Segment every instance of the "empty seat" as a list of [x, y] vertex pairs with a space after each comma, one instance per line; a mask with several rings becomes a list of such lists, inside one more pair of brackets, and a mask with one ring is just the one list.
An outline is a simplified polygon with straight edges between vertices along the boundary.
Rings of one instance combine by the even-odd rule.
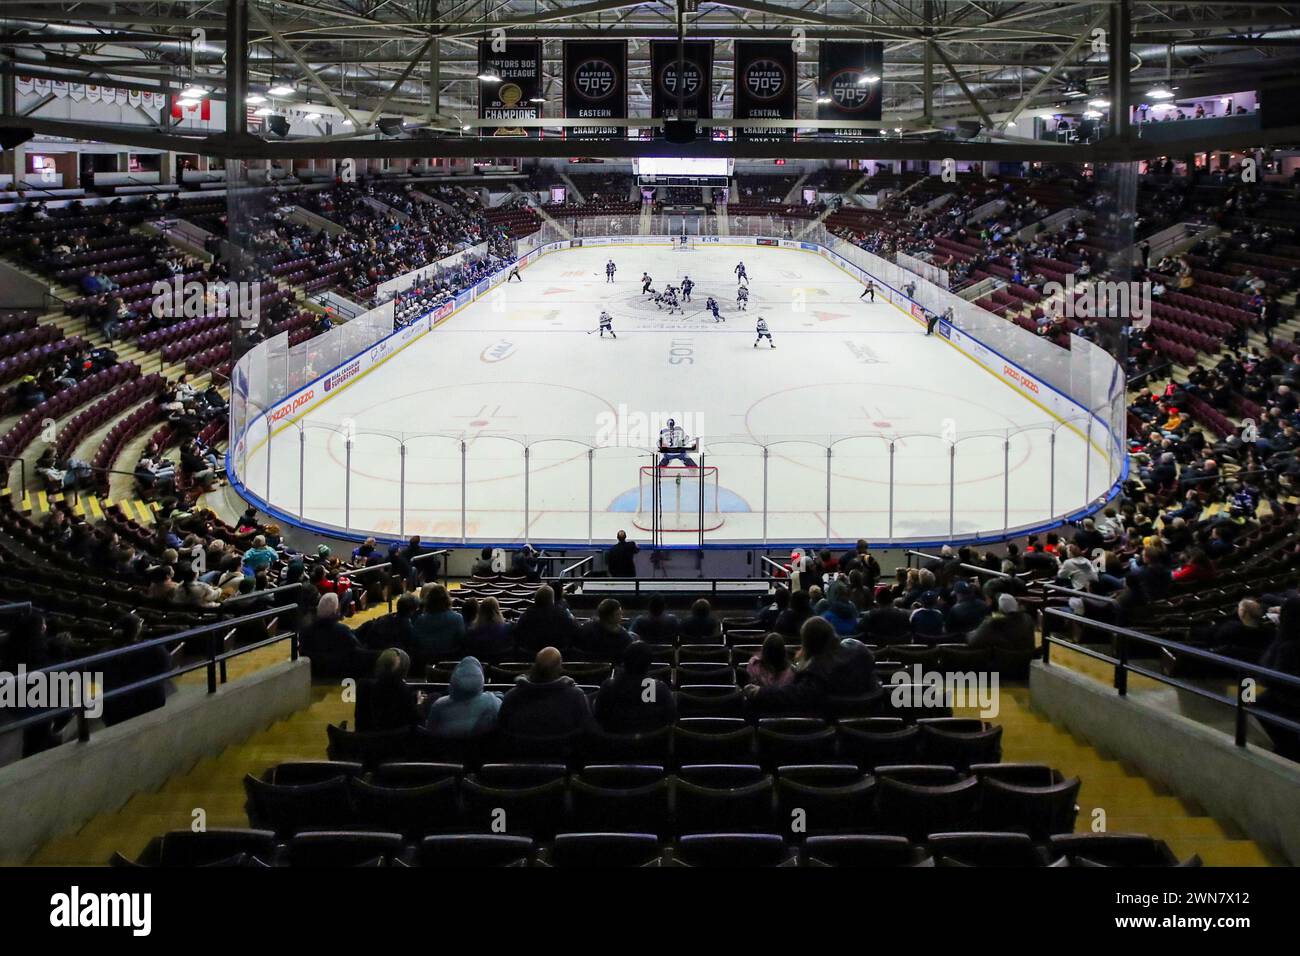
[[1072, 864], [1084, 866], [1144, 867], [1201, 866], [1200, 856], [1194, 855], [1186, 861], [1180, 863], [1165, 842], [1145, 835], [1116, 833], [1088, 833], [1054, 834], [1047, 845], [1051, 852], [1067, 856]]
[[330, 830], [345, 827], [352, 822], [353, 812], [348, 780], [340, 776], [317, 783], [298, 786], [287, 786], [268, 783], [246, 774], [244, 781], [247, 814], [251, 825], [257, 828], [269, 829], [283, 836], [289, 836], [301, 830]]
[[742, 690], [733, 684], [726, 685], [692, 685], [675, 691], [678, 714], [680, 718], [701, 717], [743, 717], [745, 710], [745, 699]]
[[897, 764], [915, 759], [918, 751], [919, 730], [915, 724], [909, 724], [897, 717], [859, 718], [840, 721], [838, 725], [840, 757], [852, 760], [865, 769], [873, 769], [880, 765]]
[[440, 780], [417, 786], [381, 786], [359, 779], [352, 782], [352, 796], [357, 821], [365, 826], [402, 834], [408, 837], [417, 837], [428, 833], [453, 831], [459, 828], [460, 812], [458, 782], [455, 776], [447, 776]]
[[635, 867], [654, 865], [660, 861], [661, 853], [658, 836], [646, 833], [592, 833], [560, 833], [551, 846], [539, 853], [539, 862], [549, 866], [564, 868], [590, 868]]
[[720, 821], [726, 821], [728, 827], [737, 831], [768, 830], [772, 825], [772, 807], [773, 779], [756, 766], [703, 765], [682, 767], [674, 780], [673, 793], [676, 825], [679, 833], [709, 832]]
[[785, 845], [781, 837], [773, 834], [735, 833], [707, 833], [684, 836], [673, 846], [672, 861], [679, 865], [698, 867], [722, 867], [737, 868], [785, 866], [796, 865], [794, 851]]
[[938, 865], [954, 865], [1008, 867], [1024, 867], [1043, 866], [1048, 862], [1046, 856], [1028, 835], [1019, 833], [985, 832], [932, 833], [927, 842], [929, 850]]
[[362, 766], [359, 762], [331, 761], [320, 761], [285, 762], [267, 769], [261, 778], [268, 783], [289, 786], [297, 786], [316, 783], [336, 778], [349, 779], [362, 773]]
[[805, 865], [814, 866], [859, 867], [879, 868], [920, 865], [929, 859], [923, 847], [910, 842], [904, 836], [865, 834], [832, 835], [810, 836], [804, 843], [802, 858]]
[[288, 865], [296, 867], [348, 867], [372, 865], [387, 865], [401, 853], [403, 848], [402, 837], [396, 833], [353, 831], [325, 832], [317, 831], [296, 834], [288, 844], [283, 860]]
[[876, 781], [852, 765], [783, 766], [776, 779], [777, 822], [783, 832], [800, 839], [807, 834], [861, 831], [869, 828]]
[[874, 808], [875, 819], [883, 832], [901, 834], [915, 841], [923, 840], [929, 833], [964, 830], [973, 822], [979, 783], [973, 777], [956, 783], [943, 785], [927, 785], [910, 783], [887, 776], [879, 776], [877, 780]]
[[781, 764], [830, 762], [834, 760], [836, 732], [821, 719], [780, 717], [776, 718], [765, 718], [759, 721], [756, 737], [760, 761], [765, 767], [774, 768]]
[[980, 824], [987, 829], [1022, 832], [1038, 840], [1045, 840], [1054, 834], [1069, 834], [1073, 829], [1078, 807], [1076, 802], [1081, 783], [1077, 777], [1044, 786], [1027, 786], [1006, 782], [995, 776], [980, 777]]
[[995, 763], [1000, 760], [1002, 729], [1001, 725], [989, 725], [978, 720], [957, 718], [919, 719], [917, 725], [920, 731], [919, 748], [923, 759], [951, 765], [959, 769], [964, 769], [975, 763]]
[[565, 780], [559, 779], [533, 786], [503, 787], [485, 785], [470, 775], [462, 784], [464, 819], [467, 829], [477, 832], [489, 832], [528, 836], [543, 839], [553, 836], [563, 815], [565, 800]]
[[713, 763], [750, 763], [755, 755], [755, 729], [739, 718], [700, 718], [681, 718], [673, 727], [672, 737], [673, 757], [677, 765]]
[[672, 736], [671, 724], [658, 729], [639, 733], [613, 733], [597, 727], [590, 728], [581, 746], [583, 759], [589, 763], [593, 761], [627, 761], [666, 764], [669, 758]]
[[638, 773], [636, 769], [628, 769], [618, 772], [592, 766], [571, 781], [569, 789], [573, 827], [580, 829], [601, 832], [625, 832], [650, 833], [667, 836], [671, 829], [670, 785], [661, 768], [638, 768], [649, 772]]
[[453, 869], [513, 866], [527, 866], [532, 857], [534, 844], [531, 839], [523, 836], [504, 834], [454, 834], [426, 836], [406, 858], [407, 865]]
[[214, 828], [204, 831], [195, 832], [188, 829], [172, 831], [152, 839], [135, 862], [135, 865], [165, 867], [195, 867], [219, 864], [233, 859], [254, 856], [266, 861], [273, 859], [276, 845], [275, 834], [269, 830], [233, 828]]

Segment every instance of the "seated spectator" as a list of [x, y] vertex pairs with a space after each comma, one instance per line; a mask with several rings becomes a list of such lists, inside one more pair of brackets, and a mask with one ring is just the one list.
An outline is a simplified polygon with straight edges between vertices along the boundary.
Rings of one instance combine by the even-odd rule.
[[411, 646], [419, 661], [424, 664], [451, 657], [461, 653], [466, 632], [465, 618], [453, 609], [450, 594], [443, 584], [426, 585], [422, 590], [423, 609], [411, 619]]
[[969, 581], [959, 581], [954, 588], [955, 601], [948, 611], [945, 624], [946, 631], [953, 634], [964, 634], [976, 628], [989, 615], [989, 607], [985, 602], [981, 591]]
[[355, 677], [370, 671], [373, 655], [368, 656], [352, 630], [342, 622], [338, 596], [332, 592], [320, 596], [313, 621], [299, 634], [302, 655], [310, 659], [313, 677]]
[[874, 670], [875, 660], [870, 650], [862, 643], [853, 639], [839, 639], [829, 622], [817, 617], [806, 619], [801, 629], [801, 647], [791, 680], [782, 684], [763, 687], [751, 684], [744, 689], [756, 713], [790, 713], [814, 715], [823, 712], [829, 696], [855, 696], [869, 693], [879, 686]]
[[467, 655], [454, 668], [450, 677], [448, 694], [435, 701], [429, 711], [426, 727], [433, 737], [459, 739], [482, 736], [495, 728], [502, 703], [502, 694], [484, 692], [485, 681], [483, 667], [477, 658]]
[[472, 564], [471, 574], [476, 577], [494, 577], [496, 573], [493, 568], [492, 564], [493, 550], [491, 547], [485, 547], [481, 550], [479, 558]]
[[1099, 573], [1092, 560], [1084, 555], [1084, 551], [1078, 543], [1067, 544], [1067, 558], [1061, 562], [1058, 572], [1057, 584], [1081, 591], [1090, 591], [1093, 585], [1098, 581]]
[[[1259, 665], [1300, 679], [1300, 598], [1290, 597], [1281, 605], [1276, 636], [1260, 656]], [[1266, 688], [1260, 699], [1261, 708], [1288, 718], [1293, 721], [1300, 720], [1300, 691], [1278, 686]], [[1264, 722], [1265, 729], [1273, 741], [1275, 753], [1293, 760], [1300, 760], [1300, 734], [1270, 722]]]
[[389, 648], [382, 651], [377, 658], [373, 680], [368, 687], [367, 702], [367, 711], [369, 715], [368, 731], [393, 730], [413, 726], [419, 719], [417, 695], [415, 689], [405, 682], [410, 668], [410, 659], [406, 652], [397, 648]]
[[1216, 579], [1216, 572], [1214, 564], [1208, 557], [1204, 551], [1199, 548], [1187, 548], [1183, 564], [1172, 572], [1172, 579], [1175, 583], [1190, 585], [1211, 582]]
[[254, 537], [251, 547], [244, 552], [244, 565], [249, 571], [254, 573], [267, 570], [278, 558], [278, 553], [268, 546], [266, 536], [259, 534]]
[[891, 603], [885, 603], [872, 608], [861, 619], [859, 625], [859, 636], [874, 644], [888, 644], [909, 643], [911, 639], [911, 624], [909, 611]]
[[[124, 687], [138, 682], [169, 673], [172, 668], [170, 657], [164, 645], [155, 645], [137, 650], [112, 661], [110, 671], [105, 677], [106, 691]], [[164, 706], [171, 682], [166, 680], [105, 701], [102, 715], [105, 725], [111, 726], [133, 717]], [[141, 643], [144, 638], [142, 619], [131, 613], [120, 622], [117, 638], [121, 646], [128, 647]]]
[[591, 718], [590, 706], [586, 695], [570, 677], [563, 675], [563, 658], [559, 650], [553, 647], [547, 647], [539, 651], [529, 672], [519, 677], [515, 685], [505, 696], [498, 715], [498, 728], [501, 732], [522, 736], [562, 736], [579, 732], [587, 727]]
[[794, 669], [789, 660], [785, 642], [781, 635], [776, 633], [769, 633], [765, 638], [760, 652], [752, 656], [746, 666], [747, 683], [761, 687], [782, 686], [790, 682], [793, 678]]
[[943, 613], [937, 607], [937, 594], [933, 591], [926, 591], [918, 602], [915, 602], [909, 618], [912, 632], [916, 637], [926, 639], [936, 639], [942, 637], [945, 631], [945, 621]]
[[578, 629], [570, 613], [556, 603], [554, 589], [548, 585], [542, 585], [535, 591], [533, 604], [526, 609], [514, 624], [511, 635], [514, 644], [521, 651], [534, 654], [545, 646], [555, 646], [563, 652], [572, 646]]
[[[837, 634], [842, 637], [852, 637], [857, 631], [859, 618], [855, 607], [845, 597], [837, 597], [837, 599], [823, 602], [827, 606], [820, 616], [832, 624]], [[847, 587], [833, 589], [837, 595], [845, 595], [849, 592]]]
[[474, 622], [468, 629], [464, 641], [465, 650], [470, 655], [489, 662], [496, 662], [506, 659], [513, 649], [509, 628], [505, 621], [496, 596], [489, 596], [480, 600]]
[[199, 581], [193, 567], [185, 566], [180, 573], [180, 579], [170, 598], [175, 603], [189, 607], [200, 608], [217, 608], [224, 597], [220, 589]]
[[1238, 602], [1235, 618], [1219, 623], [1212, 632], [1209, 643], [1212, 650], [1217, 653], [1249, 662], [1257, 662], [1265, 649], [1272, 643], [1276, 636], [1275, 627], [1265, 618], [1263, 606], [1257, 600], [1246, 598]]
[[662, 680], [652, 680], [647, 676], [653, 662], [649, 646], [641, 641], [635, 641], [626, 648], [621, 664], [612, 676], [603, 682], [594, 699], [593, 708], [594, 719], [604, 730], [614, 733], [641, 733], [669, 725], [676, 719], [676, 703], [671, 687]]
[[721, 640], [722, 626], [721, 621], [713, 614], [710, 603], [705, 599], [698, 599], [692, 605], [690, 615], [680, 624], [680, 636], [682, 643], [716, 643]]
[[662, 595], [656, 593], [650, 597], [646, 613], [635, 618], [631, 626], [632, 633], [640, 640], [652, 644], [673, 644], [677, 642], [681, 626], [680, 618], [666, 610], [666, 602]]
[[413, 646], [412, 633], [412, 620], [419, 609], [419, 599], [413, 594], [403, 594], [397, 600], [394, 612], [367, 622], [358, 630], [358, 636], [364, 646], [374, 650], [382, 650], [386, 648], [398, 648], [405, 650]]
[[622, 608], [617, 600], [608, 597], [598, 605], [596, 617], [581, 628], [576, 637], [575, 644], [589, 659], [605, 661], [619, 660], [633, 639], [622, 624]]
[[995, 650], [1028, 651], [1035, 647], [1034, 623], [1029, 614], [1023, 610], [1014, 596], [1004, 592], [998, 596], [996, 610], [968, 635], [967, 642], [970, 647]]
[[777, 586], [773, 595], [773, 603], [763, 608], [760, 613], [758, 619], [759, 627], [765, 630], [772, 630], [781, 614], [788, 610], [791, 594], [789, 587]]
[[798, 590], [791, 593], [789, 601], [789, 607], [778, 616], [773, 624], [773, 630], [787, 638], [799, 638], [802, 625], [813, 616], [812, 603], [809, 593], [803, 590]]

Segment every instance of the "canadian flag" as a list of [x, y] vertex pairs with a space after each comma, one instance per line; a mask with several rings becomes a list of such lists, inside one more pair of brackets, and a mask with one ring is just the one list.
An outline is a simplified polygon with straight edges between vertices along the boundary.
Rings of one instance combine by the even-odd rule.
[[[176, 96], [171, 96], [171, 114], [173, 119], [179, 121], [187, 119], [193, 120], [197, 119], [206, 122], [211, 120], [211, 100], [205, 97], [196, 105], [185, 107], [180, 106]], [[195, 109], [199, 111], [198, 116], [194, 115]]]

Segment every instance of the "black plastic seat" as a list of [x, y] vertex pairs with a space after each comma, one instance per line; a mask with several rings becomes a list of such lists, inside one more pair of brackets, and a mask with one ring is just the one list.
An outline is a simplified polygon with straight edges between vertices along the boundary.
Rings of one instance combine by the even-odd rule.
[[462, 783], [463, 817], [467, 829], [474, 832], [490, 832], [533, 837], [543, 841], [554, 835], [563, 817], [565, 802], [565, 780], [559, 779], [533, 786], [513, 787], [488, 786], [479, 782], [472, 774]]
[[873, 769], [878, 766], [905, 763], [916, 759], [918, 752], [919, 731], [915, 724], [909, 724], [899, 717], [875, 717], [842, 720], [838, 723], [839, 751], [841, 757], [855, 762], [864, 769]]
[[[669, 781], [661, 771], [656, 778], [635, 783], [629, 778], [618, 780], [610, 775], [599, 773], [588, 776], [585, 772], [570, 781], [569, 790], [573, 828], [585, 831], [651, 833], [664, 837], [671, 832], [671, 790]], [[632, 784], [618, 786], [612, 783]]]
[[1025, 833], [1037, 840], [1043, 841], [1054, 835], [1072, 833], [1077, 815], [1077, 799], [1081, 784], [1080, 779], [1076, 777], [1048, 786], [1023, 786], [1005, 782], [993, 775], [980, 778], [980, 824], [987, 829]]
[[679, 865], [697, 867], [716, 867], [739, 868], [790, 866], [796, 865], [795, 853], [778, 835], [758, 833], [704, 833], [696, 835], [683, 836], [673, 847], [672, 860]]
[[274, 858], [276, 845], [275, 833], [266, 829], [213, 828], [205, 831], [195, 832], [188, 829], [174, 830], [152, 839], [134, 863], [141, 866], [172, 867], [194, 867], [214, 865], [239, 857], [255, 856], [268, 861]]
[[449, 778], [459, 780], [464, 774], [464, 768], [461, 764], [432, 762], [394, 762], [378, 765], [365, 778], [368, 782], [377, 786], [392, 787], [421, 787]]
[[365, 767], [372, 767], [382, 763], [409, 759], [412, 752], [413, 737], [411, 731], [407, 729], [363, 733], [351, 732], [335, 725], [329, 725], [327, 729], [328, 745], [328, 755], [331, 761], [353, 761], [362, 763]]
[[674, 781], [672, 790], [675, 821], [678, 834], [709, 832], [722, 820], [734, 831], [770, 831], [773, 825], [772, 812], [773, 779], [756, 767], [734, 767], [707, 766], [703, 767], [683, 767]]
[[403, 840], [400, 834], [388, 832], [346, 831], [316, 831], [299, 833], [290, 840], [282, 861], [289, 866], [319, 868], [385, 865], [397, 857], [403, 850]]
[[564, 780], [568, 772], [567, 766], [563, 763], [501, 762], [483, 764], [470, 778], [481, 784], [489, 786], [513, 788], [535, 786], [558, 780]]
[[581, 752], [584, 763], [626, 761], [667, 764], [671, 750], [672, 726], [667, 724], [659, 729], [636, 733], [613, 733], [597, 727], [590, 728], [581, 745]]
[[[736, 678], [734, 669], [728, 662], [686, 661], [678, 664], [674, 671], [675, 687], [709, 686], [735, 684]], [[720, 644], [719, 649], [726, 650]]]
[[1019, 786], [1036, 787], [1049, 787], [1060, 783], [1065, 779], [1060, 772], [1043, 763], [1016, 762], [1011, 763], [972, 764], [969, 768], [970, 772], [980, 779], [994, 779]]
[[419, 786], [380, 786], [361, 779], [352, 781], [352, 796], [357, 821], [364, 826], [402, 834], [408, 837], [417, 837], [430, 833], [454, 831], [459, 829], [460, 817], [459, 785], [456, 777], [448, 776], [440, 780]]
[[523, 836], [504, 834], [451, 834], [426, 836], [405, 859], [408, 865], [435, 868], [453, 869], [525, 866], [531, 861], [534, 845], [532, 839]]
[[836, 731], [821, 719], [802, 717], [776, 717], [761, 719], [758, 724], [756, 737], [760, 763], [771, 770], [781, 764], [833, 762], [836, 754]]
[[1047, 865], [1047, 857], [1028, 835], [1020, 833], [968, 831], [931, 834], [927, 841], [928, 848], [939, 866], [950, 864], [985, 867], [1033, 867]]
[[801, 838], [808, 834], [830, 833], [868, 830], [870, 826], [876, 780], [858, 771], [857, 780], [838, 781], [831, 775], [788, 773], [779, 774], [776, 781], [777, 819], [783, 832]]
[[251, 775], [245, 775], [246, 808], [250, 823], [255, 828], [272, 830], [282, 836], [289, 836], [301, 830], [330, 830], [348, 827], [354, 818], [348, 780], [340, 776], [318, 783], [299, 786], [286, 786], [267, 783]]
[[363, 765], [358, 762], [328, 760], [330, 761], [313, 761], [285, 762], [268, 768], [262, 775], [262, 780], [268, 783], [284, 786], [299, 786], [318, 783], [335, 778], [349, 779], [362, 773]]
[[938, 763], [949, 764], [959, 769], [969, 768], [973, 764], [996, 763], [1001, 759], [1001, 741], [1003, 729], [1000, 725], [990, 725], [978, 720], [957, 718], [919, 719], [917, 725], [920, 731], [919, 747], [922, 759]]
[[816, 866], [884, 868], [921, 865], [928, 858], [923, 847], [912, 843], [904, 836], [871, 834], [844, 834], [840, 835], [816, 835], [808, 837], [803, 846], [802, 859], [805, 866]]
[[663, 853], [657, 835], [646, 833], [622, 833], [583, 832], [559, 834], [551, 845], [538, 854], [539, 863], [558, 868], [604, 868], [653, 866], [659, 863]]
[[673, 761], [677, 766], [702, 763], [750, 763], [755, 757], [756, 729], [739, 718], [698, 717], [680, 719], [674, 726], [672, 735]]
[[678, 714], [679, 718], [705, 717], [730, 717], [743, 718], [745, 714], [745, 698], [742, 690], [733, 684], [722, 685], [693, 685], [679, 689], [675, 693]]
[[1054, 835], [1049, 839], [1048, 850], [1068, 857], [1072, 865], [1083, 866], [1133, 867], [1189, 867], [1202, 865], [1199, 856], [1194, 855], [1186, 861], [1180, 862], [1164, 841], [1144, 835], [1134, 834], [1089, 832]]
[[979, 782], [972, 777], [953, 784], [932, 786], [910, 783], [887, 776], [878, 776], [874, 808], [875, 819], [882, 832], [901, 834], [918, 843], [932, 832], [949, 832], [965, 830], [974, 820]]

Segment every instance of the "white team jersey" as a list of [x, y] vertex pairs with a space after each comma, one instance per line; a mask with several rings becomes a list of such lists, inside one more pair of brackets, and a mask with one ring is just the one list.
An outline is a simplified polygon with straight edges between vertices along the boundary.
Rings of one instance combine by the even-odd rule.
[[602, 313], [599, 318], [600, 324], [608, 326], [612, 323], [612, 317], [607, 313]]
[[760, 318], [757, 322], [756, 327], [756, 331], [761, 334], [769, 332], [766, 322]]
[[687, 443], [687, 437], [683, 428], [675, 425], [661, 429], [659, 442], [661, 447], [673, 448], [684, 447]]

